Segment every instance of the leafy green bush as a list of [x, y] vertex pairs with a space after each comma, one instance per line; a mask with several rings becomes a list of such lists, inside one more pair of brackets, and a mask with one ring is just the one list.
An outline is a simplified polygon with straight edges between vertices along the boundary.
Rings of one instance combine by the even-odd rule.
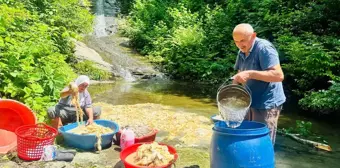
[[[149, 15], [143, 15], [137, 16], [132, 12], [131, 18], [129, 18], [130, 28], [124, 31], [133, 41], [137, 41], [140, 39], [133, 35], [138, 34], [145, 37], [147, 35], [149, 40], [140, 41], [138, 42], [147, 43], [142, 49], [142, 53], [148, 53], [151, 60], [162, 65], [166, 72], [175, 78], [191, 80], [209, 81], [217, 82], [223, 80], [226, 76], [230, 76], [229, 72], [232, 72], [233, 63], [229, 63], [228, 61], [235, 61], [235, 55], [226, 57], [225, 55], [227, 48], [225, 47], [221, 48], [219, 45], [223, 43], [225, 37], [230, 35], [225, 34], [222, 32], [230, 31], [223, 28], [215, 30], [221, 34], [216, 35], [211, 32], [215, 28], [213, 23], [219, 22], [221, 25], [225, 23], [224, 19], [223, 10], [219, 8], [215, 10], [202, 8], [202, 10], [207, 10], [208, 14], [204, 17], [200, 17], [198, 13], [192, 13], [182, 4], [178, 4], [175, 8], [168, 7], [166, 13], [162, 13], [163, 17], [167, 18], [160, 21], [156, 19], [150, 19]], [[143, 33], [140, 32], [140, 27], [145, 28], [150, 24], [144, 24], [144, 22], [154, 22], [155, 24], [150, 31]], [[143, 10], [140, 4], [136, 3], [135, 10]], [[206, 16], [206, 25], [204, 25], [204, 20]], [[207, 44], [217, 44], [213, 46]], [[213, 38], [207, 38], [207, 35]], [[143, 11], [145, 13], [151, 11]], [[139, 46], [134, 43], [137, 48]], [[133, 19], [138, 18], [139, 20]]]
[[[64, 27], [69, 31], [75, 33], [89, 33], [92, 29], [93, 20], [94, 16], [90, 14], [89, 10], [86, 7], [88, 6], [81, 6], [79, 0], [18, 0], [23, 3], [26, 9], [27, 9], [38, 16], [40, 20], [51, 26], [60, 27]], [[90, 2], [87, 0], [81, 0], [85, 2], [81, 5], [90, 5]], [[75, 35], [77, 34], [72, 34]]]
[[98, 67], [95, 67], [94, 63], [90, 61], [86, 60], [85, 61], [79, 62], [74, 65], [75, 70], [77, 74], [86, 75], [92, 80], [107, 80], [111, 78], [111, 73], [97, 68]]
[[77, 0], [68, 1], [64, 0], [31, 0], [33, 1], [23, 0], [18, 1], [10, 0], [0, 0], [0, 93], [2, 97], [7, 98], [15, 99], [24, 103], [30, 107], [36, 113], [37, 117], [40, 122], [46, 119], [46, 113], [47, 107], [55, 104], [58, 100], [60, 91], [65, 85], [76, 77], [76, 75], [71, 67], [66, 63], [71, 61], [73, 57], [73, 52], [74, 45], [70, 40], [70, 36], [75, 37], [77, 33], [86, 33], [91, 29], [92, 17], [87, 9], [79, 7]]
[[[173, 20], [173, 28], [169, 32], [168, 37], [164, 39], [161, 34], [155, 42], [160, 42], [159, 53], [161, 57], [165, 58], [165, 68], [167, 72], [168, 72], [176, 78], [183, 79], [190, 79], [189, 75], [195, 75], [198, 79], [200, 74], [199, 70], [204, 70], [204, 67], [201, 69], [196, 68], [200, 61], [205, 61], [200, 53], [204, 52], [205, 48], [203, 44], [205, 37], [204, 33], [201, 27], [201, 22], [199, 18], [197, 13], [192, 14], [183, 6], [180, 8], [170, 8], [168, 12], [171, 16]], [[157, 49], [151, 54], [157, 55]], [[190, 74], [187, 72], [191, 72]]]
[[159, 34], [157, 32], [155, 25], [159, 25], [158, 21], [163, 21], [160, 24], [165, 23], [166, 27], [170, 27], [169, 22], [170, 17], [167, 12], [168, 7], [171, 6], [171, 0], [153, 0], [149, 1], [141, 0], [136, 0], [131, 11], [132, 15], [129, 17], [128, 22], [131, 28], [124, 33], [131, 39], [131, 43], [143, 54], [146, 54], [153, 50], [154, 46], [153, 47], [152, 42], [157, 38]]
[[296, 134], [298, 134], [295, 136], [299, 137], [317, 142], [324, 143], [324, 144], [328, 144], [328, 143], [324, 137], [317, 135], [314, 131], [313, 133], [312, 127], [313, 123], [309, 121], [297, 120], [296, 121], [295, 127], [289, 127], [288, 129], [284, 128], [283, 128], [277, 131], [283, 131], [283, 133]]
[[319, 112], [326, 114], [339, 111], [340, 109], [340, 83], [332, 81], [332, 86], [327, 90], [322, 90], [315, 92], [307, 93], [305, 97], [299, 102], [302, 107], [307, 110], [311, 109], [311, 110]]
[[129, 14], [129, 12], [130, 12], [133, 5], [134, 0], [116, 0], [116, 4], [114, 5], [118, 5], [117, 6], [120, 10], [120, 14], [124, 14], [125, 15]]
[[306, 121], [296, 120], [296, 124], [295, 127], [289, 127], [286, 131], [289, 133], [293, 133], [301, 135], [303, 137], [307, 137], [312, 135], [312, 122], [308, 121]]
[[286, 74], [286, 76], [292, 78], [297, 85], [297, 91], [302, 92], [301, 94], [306, 91], [310, 90], [319, 84], [320, 85], [325, 85], [328, 81], [334, 77], [336, 71], [336, 67], [339, 67], [339, 63], [337, 63], [337, 54], [332, 51], [327, 50], [322, 42], [316, 36], [309, 33], [307, 33], [299, 37], [287, 36], [282, 36], [277, 40], [280, 45], [280, 49], [285, 53], [285, 58], [288, 63], [283, 65], [284, 71]]
[[[340, 111], [338, 107], [327, 103], [335, 98], [325, 101], [326, 95], [335, 94], [334, 86], [330, 88], [329, 92], [317, 90], [327, 89], [330, 85], [327, 81], [334, 80], [340, 76], [340, 58], [339, 54], [340, 48], [339, 34], [340, 24], [340, 12], [337, 8], [340, 4], [339, 0], [313, 1], [295, 1], [291, 0], [285, 1], [257, 1], [235, 0], [226, 1], [208, 0], [186, 0], [178, 1], [168, 0], [164, 1], [156, 0], [136, 0], [133, 4], [128, 17], [128, 26], [124, 31], [125, 35], [131, 38], [133, 44], [143, 55], [147, 55], [152, 61], [160, 64], [173, 78], [218, 83], [235, 73], [233, 67], [237, 53], [237, 49], [231, 36], [234, 26], [240, 23], [248, 23], [252, 24], [259, 37], [267, 39], [273, 42], [279, 51], [286, 82], [296, 95], [302, 98], [308, 96], [299, 103], [306, 109], [315, 111], [330, 107], [335, 111]], [[325, 103], [321, 108], [321, 102]]]
[[66, 56], [59, 53], [59, 49], [56, 47], [54, 42], [50, 33], [50, 28], [45, 24], [39, 21], [36, 16], [30, 14], [30, 12], [22, 8], [12, 8], [5, 5], [0, 5], [0, 35], [0, 81], [1, 79], [0, 88], [1, 95], [8, 98], [13, 98], [23, 102], [37, 112], [37, 116], [40, 122], [46, 117], [46, 108], [51, 102], [55, 102], [59, 94], [60, 89], [62, 89], [65, 83], [75, 77], [72, 70], [65, 61]]
[[[90, 14], [89, 9], [85, 8], [88, 6], [81, 6], [80, 5], [78, 0], [21, 0], [17, 1], [11, 0], [0, 0], [0, 4], [3, 3], [13, 7], [19, 7], [24, 8], [28, 10], [32, 16], [48, 25], [52, 34], [52, 38], [60, 51], [60, 53], [67, 55], [66, 62], [75, 62], [73, 53], [74, 47], [73, 43], [69, 37], [78, 38], [82, 38], [77, 34], [85, 34], [89, 33], [92, 29], [92, 27], [94, 16]], [[88, 0], [83, 0], [85, 5], [89, 5], [90, 4]]]

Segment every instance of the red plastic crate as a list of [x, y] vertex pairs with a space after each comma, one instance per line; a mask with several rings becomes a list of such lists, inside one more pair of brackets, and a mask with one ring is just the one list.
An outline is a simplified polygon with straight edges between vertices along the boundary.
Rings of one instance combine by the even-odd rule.
[[40, 159], [43, 153], [43, 147], [47, 145], [53, 145], [54, 141], [55, 138], [58, 133], [56, 129], [45, 124], [41, 123], [33, 125], [25, 125], [17, 128], [15, 132], [17, 136], [17, 149], [18, 157], [24, 160], [31, 161]]

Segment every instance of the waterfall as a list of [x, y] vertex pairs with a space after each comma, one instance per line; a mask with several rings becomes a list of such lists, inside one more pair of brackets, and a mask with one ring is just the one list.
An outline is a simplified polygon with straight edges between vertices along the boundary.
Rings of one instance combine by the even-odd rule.
[[110, 35], [111, 35], [117, 32], [117, 23], [115, 18], [117, 13], [119, 12], [119, 8], [115, 5], [117, 5], [116, 0], [95, 0], [94, 5], [95, 3], [95, 9], [94, 32], [94, 36], [98, 38], [103, 37]]
[[136, 79], [129, 70], [125, 69], [121, 67], [119, 70], [119, 75], [123, 78], [124, 78], [125, 81], [130, 82], [136, 81]]
[[[94, 11], [95, 11], [94, 30], [93, 37], [97, 40], [95, 40], [101, 48], [105, 48], [110, 47], [107, 43], [107, 37], [116, 33], [117, 29], [117, 24], [115, 18], [116, 13], [120, 10], [116, 7], [116, 0], [93, 0], [93, 2], [95, 6]], [[127, 67], [130, 65], [128, 59], [120, 54], [114, 54], [113, 52], [109, 52], [111, 53], [110, 57], [114, 57], [113, 61], [111, 63], [118, 74], [121, 77], [126, 81], [127, 81], [131, 82], [136, 80], [136, 78], [135, 78]]]
[[104, 0], [97, 0], [95, 6], [96, 7], [95, 12], [94, 29], [94, 33], [95, 37], [102, 37], [107, 36], [106, 29], [106, 23], [104, 9]]

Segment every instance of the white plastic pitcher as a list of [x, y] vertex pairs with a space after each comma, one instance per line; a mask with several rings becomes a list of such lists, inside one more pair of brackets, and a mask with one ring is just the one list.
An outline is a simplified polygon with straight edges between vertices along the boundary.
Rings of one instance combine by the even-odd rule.
[[120, 144], [121, 150], [122, 150], [134, 144], [135, 142], [135, 135], [133, 131], [134, 130], [132, 130], [128, 128], [124, 128], [122, 131], [122, 133], [120, 139]]

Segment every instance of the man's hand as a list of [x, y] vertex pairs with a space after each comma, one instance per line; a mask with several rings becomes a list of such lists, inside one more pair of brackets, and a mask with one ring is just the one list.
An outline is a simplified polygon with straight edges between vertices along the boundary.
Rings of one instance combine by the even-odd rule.
[[238, 73], [231, 78], [233, 78], [235, 82], [242, 84], [247, 82], [250, 78], [250, 71], [243, 71]]
[[85, 124], [88, 125], [93, 124], [94, 120], [93, 122], [93, 119], [88, 119], [87, 123]]

